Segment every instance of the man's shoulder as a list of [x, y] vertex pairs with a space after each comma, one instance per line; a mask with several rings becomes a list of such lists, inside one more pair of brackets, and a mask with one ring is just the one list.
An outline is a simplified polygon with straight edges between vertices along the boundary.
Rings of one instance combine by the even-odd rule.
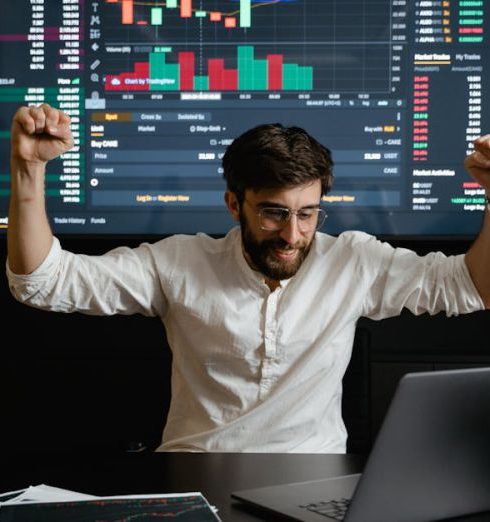
[[381, 240], [374, 235], [362, 231], [354, 230], [349, 230], [343, 232], [336, 236], [321, 233], [317, 234], [315, 251], [316, 255], [315, 258], [323, 261], [327, 257], [333, 262], [338, 262], [342, 264], [353, 263], [368, 267], [369, 266], [377, 265], [392, 257], [395, 250], [393, 246], [387, 242]]
[[376, 237], [366, 232], [355, 230], [348, 230], [334, 236], [324, 233], [317, 233], [316, 239], [318, 247], [322, 250], [331, 249], [331, 248], [348, 249], [374, 242], [381, 243]]

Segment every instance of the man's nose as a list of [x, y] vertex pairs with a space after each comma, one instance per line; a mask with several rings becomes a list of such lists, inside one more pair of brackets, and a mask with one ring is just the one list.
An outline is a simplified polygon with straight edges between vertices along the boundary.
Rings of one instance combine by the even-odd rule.
[[299, 224], [297, 216], [293, 214], [285, 225], [281, 230], [279, 236], [290, 245], [295, 245], [298, 241], [300, 239], [301, 233], [299, 229]]

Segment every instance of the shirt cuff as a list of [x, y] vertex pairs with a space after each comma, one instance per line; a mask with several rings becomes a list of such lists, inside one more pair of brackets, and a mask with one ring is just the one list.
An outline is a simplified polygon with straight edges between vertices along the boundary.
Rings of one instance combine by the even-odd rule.
[[7, 257], [6, 266], [6, 271], [7, 277], [10, 283], [10, 286], [20, 284], [27, 282], [35, 282], [38, 280], [44, 279], [51, 271], [54, 266], [56, 266], [61, 255], [61, 246], [59, 240], [53, 235], [53, 241], [48, 254], [39, 266], [34, 271], [29, 274], [16, 274], [10, 269]]
[[465, 261], [465, 254], [460, 254], [455, 256], [455, 261], [459, 266], [460, 282], [462, 283], [465, 293], [468, 297], [469, 305], [472, 311], [484, 310], [486, 308], [484, 303], [472, 279], [467, 265]]

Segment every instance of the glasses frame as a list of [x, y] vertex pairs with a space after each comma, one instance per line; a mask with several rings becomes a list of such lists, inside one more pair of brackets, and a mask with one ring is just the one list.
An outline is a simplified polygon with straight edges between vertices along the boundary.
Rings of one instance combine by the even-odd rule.
[[[259, 209], [256, 213], [259, 219], [261, 229], [269, 232], [282, 230], [290, 221], [293, 215], [298, 216], [298, 214], [305, 210], [308, 210], [317, 212], [317, 218], [315, 226], [302, 228], [300, 219], [297, 220], [297, 226], [303, 233], [312, 230], [319, 230], [323, 225], [327, 217], [326, 211], [320, 207], [304, 207], [297, 210], [294, 210], [287, 207], [264, 207]], [[288, 216], [286, 220], [278, 224], [277, 228], [264, 227], [263, 222], [264, 219], [263, 212], [269, 210], [278, 210], [287, 212]]]

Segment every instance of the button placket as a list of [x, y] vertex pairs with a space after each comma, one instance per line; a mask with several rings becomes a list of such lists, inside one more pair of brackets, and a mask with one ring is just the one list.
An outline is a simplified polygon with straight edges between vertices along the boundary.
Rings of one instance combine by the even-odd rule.
[[265, 330], [264, 334], [265, 348], [265, 355], [268, 360], [276, 356], [276, 345], [277, 325], [277, 321], [276, 317], [277, 313], [277, 302], [279, 293], [277, 290], [270, 294], [267, 300], [265, 314]]
[[269, 390], [276, 376], [277, 370], [276, 358], [277, 356], [277, 305], [280, 294], [280, 288], [269, 294], [266, 300], [264, 324], [264, 338], [265, 356], [262, 365], [262, 376], [260, 386], [260, 394], [261, 396]]

